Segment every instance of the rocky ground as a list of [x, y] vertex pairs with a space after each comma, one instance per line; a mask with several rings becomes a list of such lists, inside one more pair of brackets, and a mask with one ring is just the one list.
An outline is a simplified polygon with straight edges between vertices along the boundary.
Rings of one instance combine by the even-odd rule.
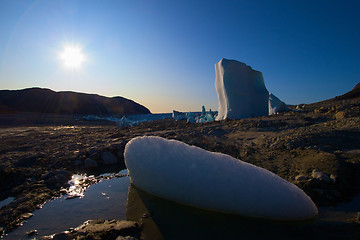
[[[226, 153], [234, 157], [272, 171], [287, 180], [296, 184], [308, 194], [318, 206], [333, 206], [350, 200], [360, 193], [359, 183], [360, 165], [360, 98], [347, 100], [335, 100], [312, 104], [291, 107], [291, 111], [270, 116], [238, 120], [229, 120], [200, 124], [192, 124], [185, 121], [163, 120], [142, 123], [136, 126], [118, 130], [114, 124], [75, 122], [70, 126], [57, 125], [17, 126], [8, 126], [0, 129], [0, 201], [10, 197], [16, 198], [9, 204], [0, 208], [0, 235], [18, 226], [30, 216], [32, 212], [45, 202], [64, 193], [68, 181], [74, 173], [98, 174], [124, 169], [123, 151], [126, 144], [133, 136], [154, 135], [170, 139], [177, 139], [189, 144], [198, 146], [210, 151]], [[354, 215], [350, 222], [359, 222], [359, 217]], [[135, 234], [125, 235], [130, 239], [139, 237]], [[142, 227], [129, 224], [140, 232]], [[100, 239], [94, 235], [83, 239]], [[117, 233], [108, 239], [116, 239]]]

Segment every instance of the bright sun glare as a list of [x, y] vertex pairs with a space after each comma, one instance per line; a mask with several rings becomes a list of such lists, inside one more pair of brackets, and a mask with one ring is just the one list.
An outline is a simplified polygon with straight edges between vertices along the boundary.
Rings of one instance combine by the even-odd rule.
[[69, 46], [65, 46], [64, 50], [60, 53], [60, 57], [63, 62], [64, 66], [70, 68], [79, 68], [84, 61], [85, 61], [85, 57], [83, 53], [82, 54], [82, 49], [80, 46], [72, 45], [67, 45]]

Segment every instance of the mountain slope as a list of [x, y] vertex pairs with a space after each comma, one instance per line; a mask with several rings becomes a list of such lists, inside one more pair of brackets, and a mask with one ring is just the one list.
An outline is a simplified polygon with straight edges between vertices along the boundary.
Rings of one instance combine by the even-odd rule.
[[110, 98], [94, 94], [89, 94], [66, 91], [60, 92], [56, 92], [49, 89], [35, 88], [28, 88], [30, 89], [16, 90], [0, 90], [0, 113], [13, 113], [24, 112], [43, 113], [66, 114], [93, 115], [122, 115], [145, 114], [150, 113], [149, 109], [131, 100], [121, 97], [114, 97]]
[[360, 81], [352, 90], [340, 96], [334, 98], [337, 100], [342, 100], [356, 98], [360, 97]]

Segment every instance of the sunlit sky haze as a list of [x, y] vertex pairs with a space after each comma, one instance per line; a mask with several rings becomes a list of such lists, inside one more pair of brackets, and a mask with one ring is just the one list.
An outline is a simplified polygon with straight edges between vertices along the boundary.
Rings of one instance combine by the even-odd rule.
[[[21, 89], [31, 87], [40, 87], [61, 90], [94, 93], [107, 96], [123, 96], [146, 106], [153, 112], [170, 112], [174, 109], [182, 111], [200, 111], [203, 104], [207, 108], [217, 109], [217, 97], [214, 85], [215, 77], [214, 65], [222, 58], [235, 59], [245, 63], [262, 72], [267, 89], [288, 104], [310, 103], [343, 94], [360, 82], [360, 1], [264, 1], [210, 1], [182, 1], [138, 0], [126, 1], [118, 0], [110, 1], [0, 0], [0, 89]], [[64, 53], [69, 46], [78, 46], [69, 51], [78, 57], [65, 60]]]

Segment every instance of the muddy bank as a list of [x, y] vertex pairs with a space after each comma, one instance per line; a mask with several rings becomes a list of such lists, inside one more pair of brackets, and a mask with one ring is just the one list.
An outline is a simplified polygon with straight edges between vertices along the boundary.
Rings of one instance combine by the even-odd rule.
[[31, 216], [31, 213], [45, 202], [62, 194], [72, 174], [78, 173], [97, 174], [108, 172], [116, 172], [124, 168], [123, 151], [126, 143], [133, 137], [145, 135], [153, 135], [180, 140], [189, 144], [198, 146], [210, 151], [226, 153], [234, 157], [267, 169], [296, 184], [306, 192], [318, 206], [333, 206], [350, 200], [359, 193], [360, 153], [360, 100], [353, 100], [329, 102], [291, 107], [293, 111], [273, 116], [199, 124], [192, 124], [185, 121], [163, 120], [142, 123], [134, 127], [118, 130], [115, 125], [101, 124], [91, 124], [53, 125], [6, 127], [0, 128], [0, 201], [13, 197], [12, 201], [0, 209], [0, 225], [3, 231], [9, 231]]

